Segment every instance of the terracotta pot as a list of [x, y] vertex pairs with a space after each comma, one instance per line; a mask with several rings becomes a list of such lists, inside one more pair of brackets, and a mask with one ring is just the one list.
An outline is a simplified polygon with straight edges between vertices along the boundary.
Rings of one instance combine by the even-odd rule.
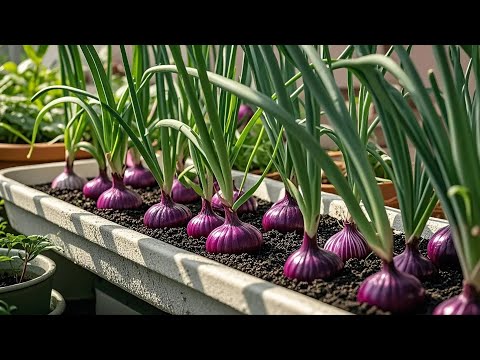
[[[380, 183], [378, 183], [383, 196], [385, 206], [393, 207], [398, 209], [398, 202], [393, 182], [389, 181]], [[322, 185], [322, 191], [334, 194], [337, 194], [336, 190], [332, 184], [328, 183]]]
[[[338, 164], [336, 165], [341, 165], [343, 157], [341, 151], [337, 150], [339, 151], [327, 151], [328, 155]], [[274, 171], [276, 172], [268, 173], [265, 178], [273, 179], [274, 180], [281, 181], [281, 177], [279, 173], [279, 172]], [[256, 169], [249, 172], [258, 175], [262, 175], [263, 171], [259, 170], [260, 169]]]
[[[58, 143], [52, 144], [42, 143], [36, 144], [31, 159], [26, 158], [31, 145], [26, 144], [14, 144], [0, 143], [0, 169], [16, 166], [62, 161], [65, 160], [65, 148], [63, 143]], [[78, 151], [75, 159], [84, 159], [91, 158], [90, 154], [84, 151]]]
[[435, 207], [433, 211], [431, 216], [437, 218], [446, 219], [446, 217], [440, 204], [439, 202]]
[[[398, 209], [399, 205], [394, 186], [392, 182], [388, 181], [389, 182], [378, 183], [383, 196], [385, 206], [393, 207]], [[431, 217], [443, 219], [447, 219], [440, 204], [437, 204], [432, 213]], [[335, 189], [332, 184], [322, 184], [322, 191], [334, 194], [337, 194]]]
[[332, 160], [337, 161], [343, 161], [343, 155], [341, 151], [339, 150], [328, 150], [327, 153], [332, 159]]
[[[389, 181], [378, 183], [383, 196], [385, 206], [397, 208], [399, 207], [393, 182]], [[346, 175], [345, 168], [345, 164], [343, 160], [342, 153], [339, 151], [329, 151], [328, 153], [329, 155], [345, 176]], [[336, 190], [332, 184], [326, 182], [322, 184], [322, 191], [334, 194], [337, 194]], [[325, 177], [324, 181], [328, 181]]]
[[[274, 180], [281, 181], [281, 178], [279, 172], [271, 172], [273, 173], [268, 173], [266, 176], [266, 178], [272, 179]], [[263, 174], [263, 171], [256, 169], [251, 171], [252, 174], [261, 175]]]

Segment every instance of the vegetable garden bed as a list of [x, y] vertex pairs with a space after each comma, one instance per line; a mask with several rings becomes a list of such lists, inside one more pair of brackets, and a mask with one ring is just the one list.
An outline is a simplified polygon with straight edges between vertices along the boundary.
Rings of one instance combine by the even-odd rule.
[[[184, 228], [147, 230], [140, 221], [148, 206], [158, 201], [158, 188], [140, 191], [145, 203], [141, 209], [117, 211], [96, 209], [93, 201], [85, 199], [80, 192], [66, 192], [33, 185], [49, 183], [62, 168], [62, 164], [48, 164], [8, 169], [0, 172], [0, 195], [5, 199], [7, 213], [14, 228], [26, 234], [35, 233], [50, 234], [55, 243], [63, 248], [66, 257], [144, 300], [170, 313], [236, 313], [259, 314], [283, 313], [294, 314], [340, 314], [346, 311], [362, 314], [385, 313], [373, 307], [356, 302], [356, 295], [360, 282], [379, 269], [380, 261], [373, 253], [365, 260], [350, 259], [339, 275], [330, 281], [316, 280], [311, 284], [289, 280], [282, 275], [283, 265], [289, 254], [300, 246], [301, 236], [292, 233], [283, 235], [275, 231], [263, 233], [265, 242], [259, 252], [247, 255], [208, 254], [204, 249], [204, 240], [188, 238]], [[423, 283], [427, 293], [425, 305], [416, 312], [430, 314], [436, 304], [461, 292], [462, 275], [459, 270], [450, 269]], [[337, 220], [344, 214], [345, 206], [338, 196], [322, 193], [322, 218], [319, 228], [319, 243], [322, 247], [325, 240], [341, 228]], [[278, 200], [283, 192], [283, 185], [279, 182], [266, 179], [255, 193], [260, 203], [257, 213], [242, 215], [241, 219], [261, 229], [261, 216], [269, 207], [269, 202]], [[92, 177], [97, 174], [94, 161], [78, 161], [77, 170], [81, 176]], [[445, 220], [430, 218], [422, 236], [427, 239], [435, 231], [447, 224]], [[402, 230], [399, 210], [387, 208], [390, 221], [396, 231]], [[404, 247], [403, 237], [398, 233], [395, 237], [395, 252], [400, 253]], [[249, 175], [245, 188], [253, 185], [259, 176]], [[198, 212], [199, 204], [190, 206], [194, 213]], [[242, 173], [234, 172], [234, 179], [241, 179]], [[425, 255], [426, 241], [419, 246]], [[56, 198], [31, 187], [47, 191]], [[69, 205], [59, 199], [68, 200]]]

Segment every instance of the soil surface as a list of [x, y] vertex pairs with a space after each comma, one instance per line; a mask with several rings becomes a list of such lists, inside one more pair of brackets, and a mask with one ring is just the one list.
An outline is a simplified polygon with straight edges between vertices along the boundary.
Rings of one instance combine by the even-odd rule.
[[[240, 219], [257, 227], [263, 234], [265, 243], [258, 252], [250, 254], [229, 255], [225, 254], [210, 254], [205, 251], [205, 239], [194, 239], [187, 236], [185, 228], [165, 229], [150, 229], [143, 226], [143, 215], [148, 208], [159, 201], [159, 188], [149, 188], [137, 191], [143, 198], [144, 204], [139, 210], [97, 210], [94, 200], [86, 199], [80, 191], [52, 190], [49, 184], [36, 186], [34, 188], [119, 224], [170, 244], [214, 260], [231, 267], [273, 283], [293, 290], [356, 314], [389, 314], [377, 308], [356, 302], [357, 290], [364, 279], [380, 269], [381, 261], [372, 253], [365, 260], [351, 259], [346, 262], [343, 270], [334, 278], [328, 281], [316, 280], [311, 284], [288, 279], [283, 276], [283, 266], [288, 256], [300, 247], [302, 236], [294, 233], [282, 234], [275, 231], [263, 232], [261, 224], [262, 215], [270, 208], [271, 203], [258, 199], [259, 206], [256, 213], [240, 215]], [[437, 304], [461, 292], [462, 276], [460, 269], [453, 269], [440, 270], [434, 278], [423, 282], [426, 292], [426, 301], [424, 306], [416, 310], [416, 314], [431, 314]], [[325, 215], [321, 219], [318, 234], [319, 244], [322, 248], [327, 239], [341, 229], [341, 223], [335, 218]], [[402, 252], [405, 246], [403, 234], [397, 233], [395, 237], [395, 254]], [[197, 214], [200, 209], [200, 201], [189, 206], [193, 214]], [[420, 247], [422, 254], [426, 256], [427, 241], [422, 240]]]
[[[17, 284], [17, 282], [16, 277], [8, 273], [0, 273], [0, 288], [3, 287]], [[23, 282], [30, 280], [28, 279], [24, 278]]]

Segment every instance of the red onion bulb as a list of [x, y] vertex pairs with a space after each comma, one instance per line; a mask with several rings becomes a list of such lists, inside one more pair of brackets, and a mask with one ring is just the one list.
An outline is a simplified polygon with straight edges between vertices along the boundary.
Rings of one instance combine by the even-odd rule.
[[194, 202], [200, 198], [198, 194], [191, 188], [187, 188], [176, 178], [174, 178], [171, 192], [171, 196], [174, 202], [182, 204], [189, 204]]
[[418, 244], [408, 243], [404, 251], [400, 254], [394, 257], [393, 261], [395, 265], [398, 270], [412, 275], [416, 277], [421, 280], [428, 278], [434, 275], [437, 271], [435, 266], [430, 260], [426, 258], [421, 255], [418, 249]]
[[123, 182], [123, 178], [117, 174], [112, 175], [113, 182], [111, 188], [100, 195], [97, 201], [97, 208], [102, 209], [114, 209], [118, 210], [123, 209], [134, 209], [138, 208], [142, 205], [142, 201], [141, 197], [137, 193], [126, 188]]
[[318, 248], [316, 236], [311, 237], [306, 233], [304, 233], [303, 243], [299, 250], [296, 251], [289, 256], [284, 266], [284, 274], [287, 278], [310, 282], [316, 279], [326, 279], [330, 278], [337, 273], [343, 268], [344, 264], [340, 257], [332, 252]]
[[98, 176], [91, 180], [86, 183], [83, 187], [83, 193], [85, 197], [97, 200], [100, 195], [112, 187], [112, 183], [109, 178], [105, 170], [100, 170]]
[[244, 104], [241, 104], [239, 108], [238, 115], [238, 123], [248, 122], [254, 114], [254, 112], [252, 108], [248, 105]]
[[[254, 197], [252, 196], [243, 204], [237, 210], [238, 215], [245, 213], [251, 213], [256, 211], [258, 207], [258, 204]], [[220, 197], [221, 191], [217, 191], [212, 198], [211, 204], [213, 209], [218, 212], [223, 212], [224, 207], [221, 201]], [[235, 201], [244, 194], [244, 191], [239, 192], [239, 191], [234, 184], [233, 200]]]
[[453, 240], [450, 226], [449, 225], [441, 229], [440, 229], [433, 234], [428, 243], [427, 250], [427, 254], [431, 261], [437, 266], [441, 268], [447, 265], [459, 265], [459, 262]]
[[323, 248], [336, 254], [344, 261], [353, 258], [357, 258], [361, 259], [366, 257], [371, 251], [366, 241], [363, 236], [359, 231], [354, 223], [344, 222], [343, 229], [332, 236], [328, 239]]
[[461, 294], [456, 296], [441, 303], [434, 309], [433, 315], [480, 315], [480, 295], [474, 286], [466, 283], [464, 283], [463, 290]]
[[51, 185], [52, 189], [58, 189], [77, 190], [81, 190], [87, 181], [88, 180], [83, 177], [78, 176], [73, 170], [73, 169], [66, 166], [61, 174], [54, 178]]
[[129, 149], [126, 156], [126, 161], [125, 163], [127, 167], [134, 167], [135, 165], [134, 155], [133, 157], [132, 155], [132, 151], [134, 151], [133, 149]]
[[304, 225], [302, 214], [295, 199], [285, 190], [285, 196], [274, 204], [264, 215], [262, 219], [262, 226], [265, 231], [276, 230], [282, 233], [295, 232], [303, 232]]
[[156, 185], [156, 181], [152, 173], [147, 169], [145, 169], [141, 163], [139, 163], [125, 170], [124, 179], [124, 184], [131, 186], [134, 188], [144, 188]]
[[187, 234], [194, 238], [206, 237], [216, 228], [220, 226], [224, 223], [224, 219], [218, 215], [212, 210], [210, 202], [202, 198], [202, 207], [200, 213], [194, 217], [188, 222], [187, 229]]
[[173, 202], [170, 196], [162, 191], [160, 202], [150, 207], [146, 212], [144, 216], [144, 226], [151, 228], [170, 228], [184, 226], [192, 218], [192, 214], [189, 208], [184, 205]]
[[388, 263], [384, 262], [381, 270], [365, 279], [360, 286], [357, 296], [357, 300], [362, 303], [366, 303], [386, 311], [390, 311], [395, 313], [404, 312], [408, 312], [414, 310], [424, 302], [425, 296], [425, 291], [422, 285], [418, 279], [412, 275], [397, 270], [393, 262]]
[[258, 250], [263, 243], [263, 239], [262, 235], [258, 229], [251, 225], [240, 221], [236, 212], [234, 212], [230, 209], [225, 209], [225, 223], [216, 228], [208, 235], [206, 243], [206, 251], [212, 253], [225, 253], [232, 254], [252, 252]]

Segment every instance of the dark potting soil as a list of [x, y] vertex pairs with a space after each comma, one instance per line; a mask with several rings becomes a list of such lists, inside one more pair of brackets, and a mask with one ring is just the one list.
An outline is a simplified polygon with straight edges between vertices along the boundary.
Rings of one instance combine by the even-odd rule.
[[[311, 284], [288, 279], [283, 276], [283, 266], [288, 256], [300, 247], [302, 236], [294, 233], [282, 234], [276, 231], [263, 232], [261, 224], [262, 215], [270, 208], [271, 203], [258, 199], [259, 206], [256, 214], [242, 214], [240, 219], [257, 227], [263, 234], [264, 244], [258, 252], [250, 254], [229, 255], [225, 254], [210, 254], [205, 251], [205, 239], [194, 239], [187, 236], [185, 228], [163, 229], [150, 229], [143, 226], [143, 215], [150, 206], [158, 202], [160, 193], [158, 188], [149, 188], [137, 191], [143, 198], [144, 204], [139, 210], [100, 210], [96, 208], [95, 201], [85, 198], [81, 191], [52, 190], [50, 184], [33, 186], [37, 189], [109, 220], [146, 235], [219, 262], [231, 267], [273, 283], [301, 293], [337, 307], [358, 314], [389, 314], [381, 309], [356, 302], [356, 295], [361, 282], [367, 277], [380, 269], [381, 261], [373, 253], [363, 260], [351, 259], [346, 262], [343, 270], [330, 281], [316, 280]], [[460, 269], [439, 270], [437, 275], [431, 279], [423, 282], [426, 292], [426, 304], [415, 312], [418, 314], [431, 314], [437, 304], [461, 292], [462, 276]], [[328, 238], [341, 229], [341, 223], [336, 219], [325, 214], [321, 219], [318, 232], [319, 244], [322, 248]], [[405, 247], [403, 234], [395, 234], [394, 239], [395, 243], [394, 252], [398, 255]], [[196, 215], [200, 209], [200, 202], [188, 206]], [[422, 240], [420, 247], [422, 254], [426, 256], [427, 241]]]
[[[9, 273], [3, 273], [1, 274], [0, 275], [0, 288], [3, 287], [17, 284], [17, 282], [16, 277], [12, 275]], [[24, 278], [22, 282], [28, 281], [30, 279]]]

